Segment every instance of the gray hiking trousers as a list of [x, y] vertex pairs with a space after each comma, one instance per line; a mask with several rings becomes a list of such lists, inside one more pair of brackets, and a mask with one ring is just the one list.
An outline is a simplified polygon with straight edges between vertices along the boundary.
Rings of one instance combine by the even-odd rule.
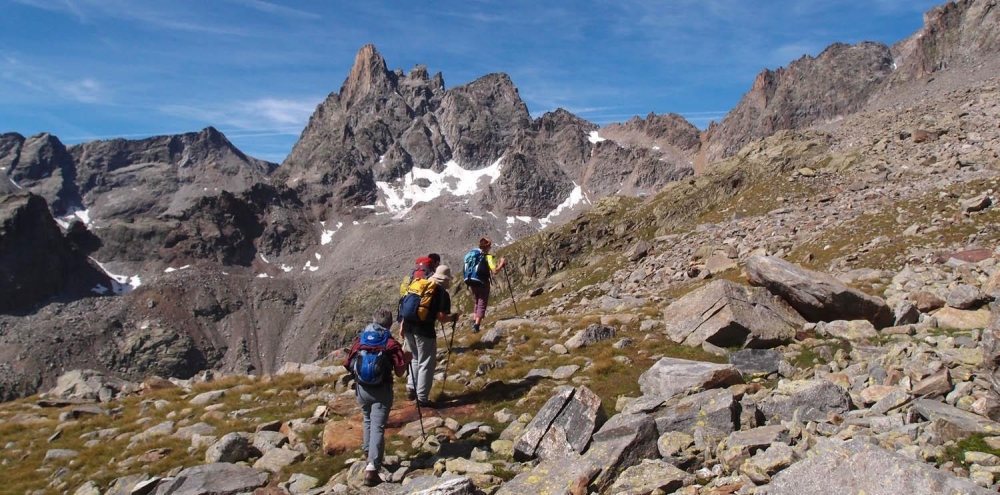
[[381, 464], [384, 457], [385, 445], [385, 429], [393, 401], [393, 390], [391, 385], [371, 386], [358, 385], [356, 387], [356, 397], [363, 413], [363, 442], [362, 449], [367, 451], [368, 462], [373, 464], [377, 470], [381, 468]]
[[[415, 335], [411, 332], [404, 331], [407, 348], [414, 354], [409, 369], [411, 376], [407, 378], [406, 386], [408, 390], [415, 390], [418, 401], [429, 401], [436, 364], [436, 337], [426, 337]], [[417, 384], [414, 389], [414, 376]]]

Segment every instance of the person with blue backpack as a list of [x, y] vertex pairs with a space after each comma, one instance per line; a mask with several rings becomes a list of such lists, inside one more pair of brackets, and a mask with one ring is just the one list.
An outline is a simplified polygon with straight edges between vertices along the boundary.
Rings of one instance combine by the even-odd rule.
[[373, 314], [371, 323], [367, 325], [353, 345], [346, 358], [344, 365], [354, 378], [356, 398], [363, 414], [363, 437], [362, 450], [367, 451], [367, 462], [364, 481], [365, 486], [376, 486], [382, 481], [378, 473], [381, 468], [385, 450], [385, 428], [393, 401], [393, 373], [400, 377], [405, 375], [407, 368], [413, 357], [411, 353], [404, 351], [399, 342], [392, 337], [389, 330], [393, 321], [392, 312], [386, 308], [379, 308]]
[[490, 297], [492, 276], [496, 274], [503, 268], [505, 260], [502, 256], [498, 262], [490, 252], [492, 245], [490, 238], [484, 237], [479, 240], [479, 248], [472, 250], [465, 255], [464, 260], [465, 265], [464, 276], [465, 285], [471, 289], [474, 305], [474, 312], [473, 333], [479, 333], [481, 323], [484, 318]]
[[428, 279], [418, 279], [413, 281], [400, 301], [401, 333], [408, 349], [413, 353], [413, 360], [410, 365], [411, 379], [407, 384], [408, 399], [416, 401], [418, 407], [437, 408], [438, 404], [430, 400], [430, 396], [436, 364], [437, 336], [435, 329], [436, 321], [457, 323], [460, 313], [451, 313], [451, 300], [448, 292], [452, 279], [451, 269], [446, 265], [439, 265]]

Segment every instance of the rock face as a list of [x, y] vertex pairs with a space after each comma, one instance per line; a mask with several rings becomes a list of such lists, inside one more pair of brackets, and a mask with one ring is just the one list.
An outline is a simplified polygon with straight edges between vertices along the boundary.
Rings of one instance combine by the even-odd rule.
[[748, 281], [752, 284], [762, 286], [783, 299], [805, 317], [811, 321], [826, 321], [864, 319], [869, 321], [877, 328], [891, 326], [894, 321], [893, 313], [883, 300], [850, 288], [829, 275], [807, 270], [775, 257], [754, 256], [748, 260], [746, 269]]
[[108, 292], [113, 284], [107, 275], [90, 264], [84, 252], [64, 235], [49, 213], [44, 198], [30, 193], [18, 193], [0, 196], [0, 313], [23, 313], [59, 294], [67, 298], [100, 295], [92, 290], [101, 286]]
[[732, 347], [763, 348], [772, 347], [791, 340], [806, 321], [785, 303], [762, 288], [745, 287], [722, 279], [692, 292], [667, 307], [663, 314], [666, 334], [675, 342], [694, 347], [706, 342], [721, 347]]
[[893, 58], [889, 47], [880, 43], [865, 42], [855, 45], [833, 44], [815, 58], [807, 55], [791, 63], [787, 67], [774, 70], [767, 69], [758, 74], [750, 90], [719, 124], [712, 124], [706, 132], [707, 144], [705, 159], [708, 163], [734, 154], [752, 140], [771, 135], [781, 129], [797, 129], [821, 120], [849, 114], [860, 108], [893, 71]]
[[959, 66], [968, 61], [997, 51], [1000, 46], [997, 35], [1000, 30], [1000, 16], [992, 2], [979, 0], [962, 0], [954, 2], [948, 2], [933, 8], [924, 14], [924, 26], [908, 38], [893, 45], [893, 55], [897, 61], [897, 69], [890, 79], [887, 91], [907, 81], [921, 78], [951, 66]]

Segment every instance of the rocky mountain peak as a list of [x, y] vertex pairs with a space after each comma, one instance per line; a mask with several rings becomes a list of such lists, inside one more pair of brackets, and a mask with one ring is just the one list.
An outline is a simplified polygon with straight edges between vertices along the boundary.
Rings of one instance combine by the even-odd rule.
[[780, 130], [801, 128], [817, 122], [842, 116], [858, 110], [876, 92], [892, 73], [894, 61], [889, 47], [880, 43], [864, 42], [855, 45], [833, 44], [816, 57], [804, 56], [783, 68], [762, 71], [756, 78], [750, 90], [718, 126], [711, 127], [705, 135], [709, 143], [702, 158], [709, 163], [732, 155], [750, 141], [771, 135]]
[[897, 70], [886, 90], [892, 90], [904, 81], [921, 78], [946, 67], [980, 59], [979, 55], [994, 53], [1000, 49], [1000, 9], [996, 8], [996, 0], [961, 0], [949, 2], [931, 9], [924, 14], [924, 26], [908, 38], [899, 42], [892, 47], [897, 61]]
[[371, 43], [362, 47], [357, 54], [352, 68], [340, 91], [341, 100], [345, 107], [349, 109], [369, 95], [383, 94], [395, 90], [395, 75], [389, 71], [383, 57]]

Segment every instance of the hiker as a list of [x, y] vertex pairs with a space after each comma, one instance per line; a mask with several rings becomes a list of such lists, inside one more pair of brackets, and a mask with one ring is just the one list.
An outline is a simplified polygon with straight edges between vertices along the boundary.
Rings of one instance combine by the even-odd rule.
[[[452, 278], [450, 267], [440, 264], [429, 279], [434, 285], [421, 303], [427, 315], [423, 318], [403, 319], [401, 323], [403, 336], [407, 347], [413, 354], [414, 358], [410, 366], [411, 378], [407, 383], [407, 392], [409, 400], [416, 400], [418, 407], [435, 408], [439, 405], [429, 399], [436, 363], [436, 344], [435, 321], [457, 323], [460, 313], [451, 313], [451, 299], [447, 291], [450, 286]], [[401, 309], [406, 305], [401, 301]], [[414, 283], [420, 285], [420, 281]]]
[[403, 281], [400, 287], [400, 298], [406, 294], [407, 288], [412, 281], [418, 279], [429, 278], [434, 272], [441, 261], [440, 255], [436, 253], [430, 253], [429, 255], [420, 257], [415, 260], [415, 267], [407, 277]]
[[466, 268], [465, 283], [470, 288], [474, 302], [474, 312], [473, 333], [478, 333], [487, 308], [490, 294], [492, 276], [498, 273], [503, 267], [506, 260], [502, 257], [497, 261], [493, 255], [489, 254], [492, 246], [491, 239], [484, 237], [479, 240], [479, 248], [473, 250], [466, 254], [465, 259]]
[[399, 342], [392, 337], [389, 330], [392, 324], [392, 312], [386, 308], [379, 308], [373, 314], [371, 323], [366, 326], [350, 350], [344, 364], [354, 377], [356, 398], [363, 413], [363, 437], [362, 450], [367, 452], [367, 462], [364, 481], [366, 486], [375, 486], [382, 481], [378, 474], [384, 456], [385, 446], [384, 432], [393, 401], [392, 372], [401, 377], [405, 375], [408, 364], [412, 361], [412, 354], [403, 350]]

